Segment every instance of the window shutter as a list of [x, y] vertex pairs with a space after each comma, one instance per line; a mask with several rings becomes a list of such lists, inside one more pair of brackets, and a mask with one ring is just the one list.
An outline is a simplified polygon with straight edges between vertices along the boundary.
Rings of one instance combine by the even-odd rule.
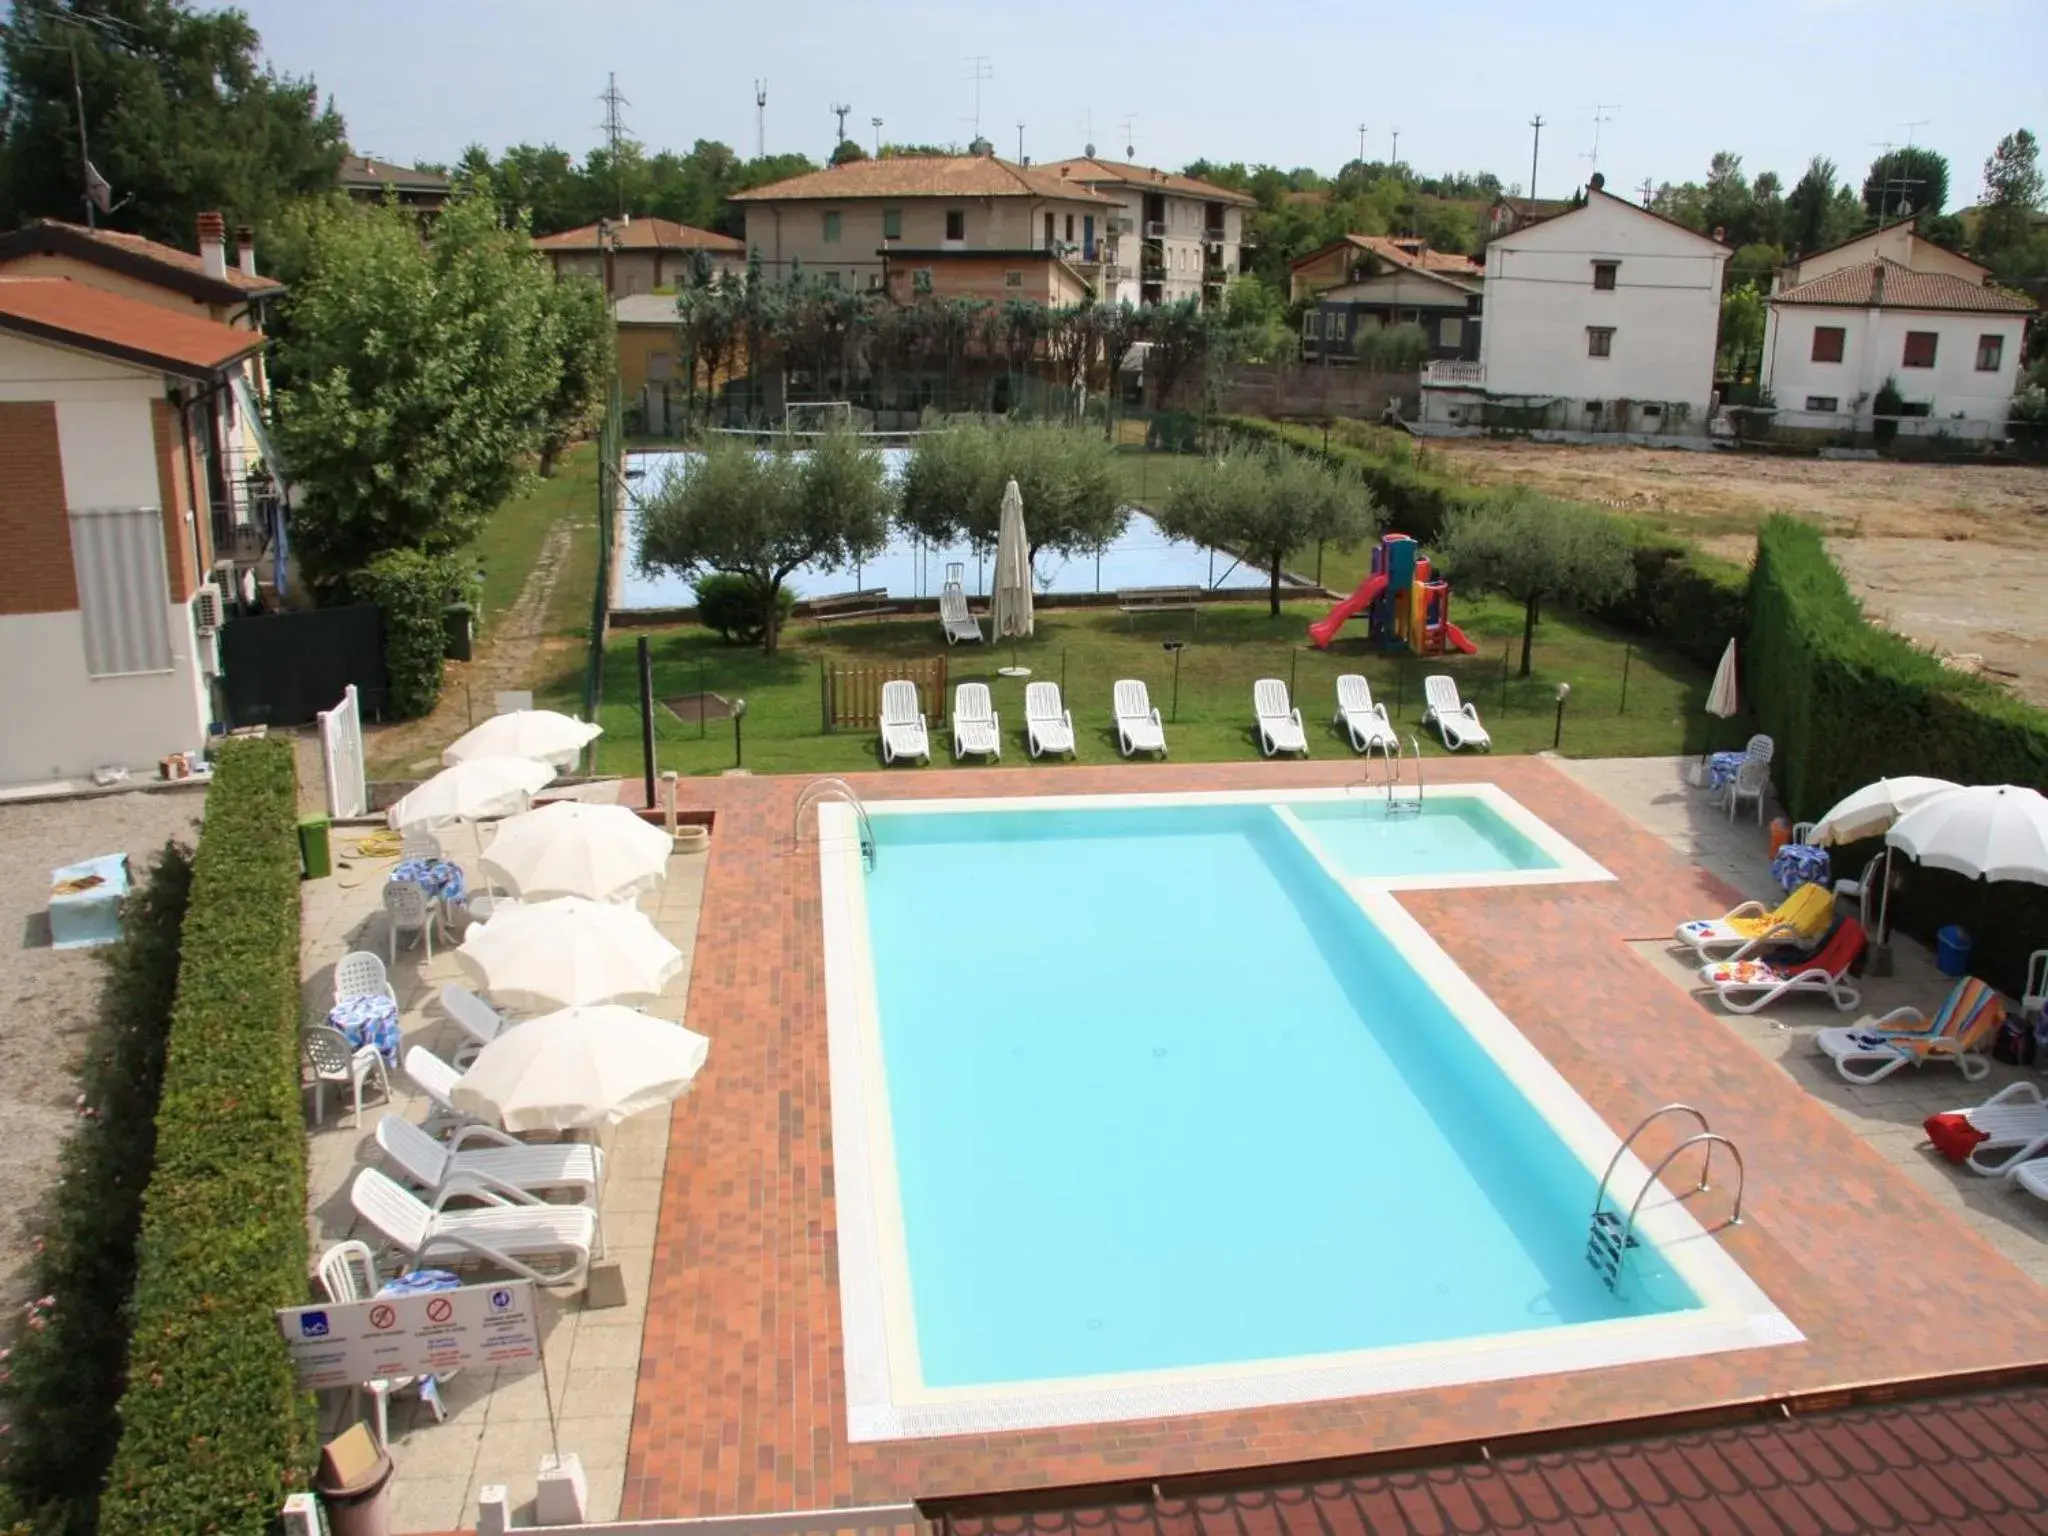
[[73, 510], [70, 515], [70, 534], [79, 596], [88, 674], [97, 677], [169, 671], [171, 667], [169, 608], [162, 513], [156, 508]]

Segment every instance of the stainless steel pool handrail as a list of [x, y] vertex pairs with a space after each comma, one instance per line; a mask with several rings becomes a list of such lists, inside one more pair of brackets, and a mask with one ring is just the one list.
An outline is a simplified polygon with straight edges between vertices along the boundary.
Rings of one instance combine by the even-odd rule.
[[800, 839], [805, 811], [823, 800], [828, 795], [835, 795], [851, 806], [856, 814], [861, 854], [871, 868], [876, 858], [876, 843], [871, 820], [863, 801], [849, 783], [839, 776], [826, 776], [810, 781], [799, 794], [793, 812], [792, 841]]
[[1423, 778], [1422, 756], [1418, 739], [1411, 732], [1410, 743], [1415, 757], [1416, 791], [1412, 802], [1396, 800], [1396, 792], [1399, 786], [1404, 755], [1400, 751], [1398, 737], [1394, 738], [1391, 746], [1387, 748], [1391, 770], [1387, 785], [1386, 805], [1389, 815], [1398, 810], [1420, 812], [1423, 806], [1425, 788]]
[[[1636, 1139], [1651, 1125], [1665, 1115], [1675, 1113], [1690, 1114], [1697, 1122], [1701, 1132], [1711, 1132], [1711, 1127], [1704, 1113], [1695, 1106], [1681, 1102], [1672, 1102], [1663, 1105], [1643, 1117], [1617, 1147], [1598, 1184], [1591, 1217], [1597, 1219], [1603, 1207], [1606, 1189], [1622, 1158]], [[1708, 1188], [1712, 1151], [1709, 1145], [1697, 1189], [1703, 1191]]]
[[[1740, 1153], [1734, 1142], [1724, 1135], [1710, 1131], [1701, 1131], [1689, 1137], [1671, 1150], [1652, 1170], [1631, 1206], [1622, 1229], [1618, 1253], [1624, 1253], [1631, 1239], [1633, 1225], [1643, 1202], [1666, 1166], [1693, 1145], [1705, 1143], [1709, 1159], [1714, 1144], [1724, 1145], [1736, 1162], [1738, 1171], [1738, 1184], [1728, 1225], [1740, 1225], [1742, 1203], [1746, 1187], [1746, 1168]], [[1699, 1188], [1703, 1190], [1708, 1187], [1703, 1178]]]

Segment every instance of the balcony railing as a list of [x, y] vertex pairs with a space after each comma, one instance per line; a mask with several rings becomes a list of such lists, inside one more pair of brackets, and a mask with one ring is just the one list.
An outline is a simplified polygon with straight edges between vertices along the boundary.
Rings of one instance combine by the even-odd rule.
[[1168, 231], [1165, 221], [1146, 221], [1144, 228], [1144, 234], [1146, 239], [1163, 239]]
[[1485, 382], [1485, 370], [1483, 362], [1441, 359], [1427, 362], [1422, 371], [1421, 382], [1424, 387], [1437, 386], [1483, 386]]
[[1209, 227], [1204, 230], [1204, 240], [1209, 243], [1216, 244], [1224, 243], [1227, 238], [1225, 230], [1220, 227]]

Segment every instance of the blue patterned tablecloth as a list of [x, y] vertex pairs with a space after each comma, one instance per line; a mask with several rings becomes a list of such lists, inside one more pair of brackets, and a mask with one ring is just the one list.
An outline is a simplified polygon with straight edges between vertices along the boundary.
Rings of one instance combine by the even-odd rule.
[[1831, 884], [1831, 862], [1828, 850], [1821, 847], [1789, 843], [1779, 850], [1772, 863], [1772, 875], [1781, 888], [1788, 893], [1807, 883]]
[[1711, 753], [1707, 764], [1709, 788], [1718, 790], [1733, 782], [1746, 754], [1739, 751]]
[[389, 1065], [396, 1067], [402, 1039], [397, 1005], [390, 997], [380, 994], [363, 994], [343, 1000], [330, 1009], [329, 1023], [345, 1035], [352, 1047], [359, 1048], [366, 1044], [374, 1045]]
[[401, 860], [387, 876], [390, 881], [410, 881], [421, 886], [431, 898], [437, 898], [449, 905], [461, 905], [466, 899], [466, 879], [460, 866], [450, 860]]

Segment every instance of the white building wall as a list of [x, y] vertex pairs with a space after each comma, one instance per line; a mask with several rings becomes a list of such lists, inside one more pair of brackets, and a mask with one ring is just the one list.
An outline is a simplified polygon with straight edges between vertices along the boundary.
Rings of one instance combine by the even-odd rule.
[[[2009, 403], [2017, 384], [2025, 317], [2017, 314], [1961, 314], [1893, 309], [1871, 310], [1787, 304], [1771, 306], [1767, 323], [1765, 380], [1779, 409], [1774, 424], [1796, 429], [1837, 430], [1871, 428], [1875, 393], [1889, 377], [1907, 402], [1929, 404], [1928, 421], [1904, 423], [1902, 431], [1956, 430], [1959, 435], [2002, 435]], [[1926, 331], [1937, 334], [1936, 363], [1930, 370], [1903, 366], [1906, 334]], [[1844, 330], [1843, 358], [1839, 364], [1812, 361], [1814, 330], [1828, 325]], [[1979, 339], [1989, 334], [2004, 338], [1999, 369], [1979, 372], [1976, 366]], [[1807, 408], [1810, 398], [1836, 400], [1835, 412]]]

